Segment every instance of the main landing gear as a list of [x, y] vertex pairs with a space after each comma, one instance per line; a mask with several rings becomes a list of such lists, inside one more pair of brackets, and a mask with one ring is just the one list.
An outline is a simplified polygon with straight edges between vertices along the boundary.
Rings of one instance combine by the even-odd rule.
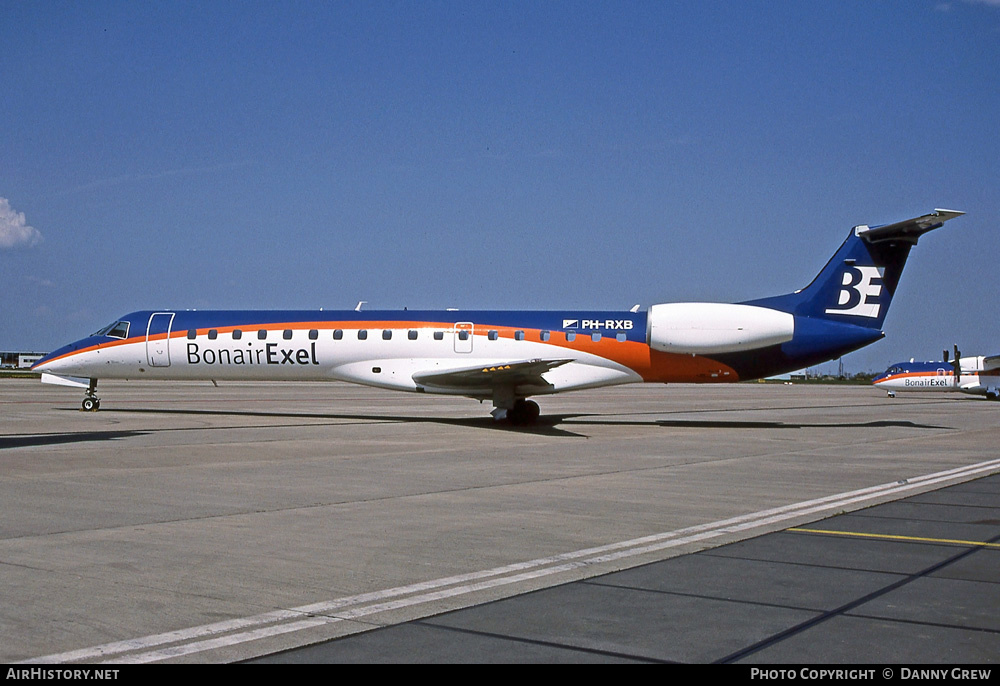
[[539, 406], [533, 401], [523, 399], [519, 399], [514, 402], [512, 407], [506, 409], [498, 407], [493, 410], [492, 415], [497, 421], [505, 419], [512, 425], [519, 426], [524, 426], [533, 424], [539, 416], [540, 412]]
[[100, 409], [100, 400], [96, 395], [97, 379], [90, 379], [90, 383], [86, 393], [86, 395], [82, 402], [82, 411], [95, 412]]

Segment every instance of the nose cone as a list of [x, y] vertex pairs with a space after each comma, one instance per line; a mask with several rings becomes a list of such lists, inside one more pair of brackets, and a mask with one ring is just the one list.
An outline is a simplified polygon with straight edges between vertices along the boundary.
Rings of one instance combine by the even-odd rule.
[[79, 361], [78, 352], [91, 346], [90, 339], [83, 339], [59, 348], [38, 360], [32, 365], [31, 370], [56, 374], [73, 372]]

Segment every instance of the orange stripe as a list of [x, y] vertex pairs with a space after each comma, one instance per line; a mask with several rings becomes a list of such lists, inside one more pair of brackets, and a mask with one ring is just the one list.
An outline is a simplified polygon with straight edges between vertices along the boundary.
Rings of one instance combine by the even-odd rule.
[[[549, 341], [541, 341], [541, 329], [507, 326], [492, 326], [475, 324], [473, 332], [481, 337], [488, 331], [497, 331], [499, 338], [514, 340], [516, 331], [523, 331], [526, 340], [589, 354], [615, 362], [635, 371], [647, 382], [730, 382], [739, 380], [739, 376], [733, 368], [704, 357], [655, 351], [645, 343], [634, 341], [619, 341], [613, 336], [602, 336], [601, 340], [594, 341], [589, 333], [577, 332], [574, 341], [567, 341], [564, 331], [550, 331]], [[195, 329], [197, 336], [206, 335], [210, 329], [230, 335], [235, 329], [247, 332], [287, 330], [335, 330], [385, 329], [400, 330], [436, 329], [451, 332], [456, 331], [454, 322], [441, 322], [394, 320], [286, 322], [217, 327], [204, 327]], [[51, 361], [95, 350], [133, 343], [142, 342], [147, 336], [139, 336], [119, 341], [102, 343], [65, 354]], [[169, 337], [173, 339], [186, 339], [189, 328], [171, 330]], [[148, 340], [162, 340], [168, 337], [166, 333], [148, 336]]]

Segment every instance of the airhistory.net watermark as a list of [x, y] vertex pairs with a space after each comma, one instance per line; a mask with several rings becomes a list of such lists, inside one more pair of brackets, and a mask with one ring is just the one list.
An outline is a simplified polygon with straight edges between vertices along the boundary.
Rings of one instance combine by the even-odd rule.
[[86, 680], [117, 680], [120, 669], [62, 669], [33, 667], [29, 668], [15, 668], [11, 667], [6, 670], [6, 680], [71, 680], [75, 681]]

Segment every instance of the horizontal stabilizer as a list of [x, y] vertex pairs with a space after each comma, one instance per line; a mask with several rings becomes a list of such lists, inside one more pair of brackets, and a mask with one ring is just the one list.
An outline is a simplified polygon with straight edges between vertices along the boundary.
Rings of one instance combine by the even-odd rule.
[[944, 222], [963, 215], [965, 212], [943, 209], [936, 209], [932, 212], [923, 216], [873, 228], [864, 226], [857, 228], [857, 234], [870, 243], [891, 240], [906, 240], [915, 243], [922, 234], [942, 226]]
[[91, 381], [87, 378], [67, 376], [62, 376], [43, 372], [41, 375], [41, 382], [78, 388], [88, 389]]
[[548, 360], [534, 359], [536, 360], [509, 362], [442, 371], [420, 372], [413, 374], [413, 381], [420, 385], [456, 389], [475, 389], [509, 387], [524, 385], [535, 386], [545, 386], [549, 385], [542, 376], [545, 372], [572, 361], [571, 359], [556, 359]]

